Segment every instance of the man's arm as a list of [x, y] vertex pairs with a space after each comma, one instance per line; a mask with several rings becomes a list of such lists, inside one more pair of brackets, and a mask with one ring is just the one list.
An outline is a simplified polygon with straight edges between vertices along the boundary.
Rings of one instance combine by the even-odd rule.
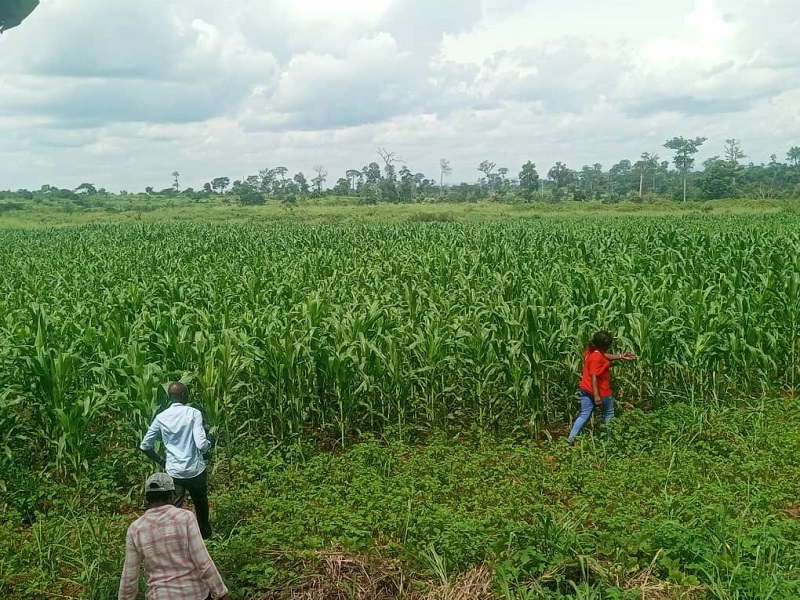
[[153, 449], [149, 448], [150, 449], [143, 449], [142, 452], [155, 463], [157, 463], [163, 470], [166, 466], [166, 459], [160, 455]]
[[135, 546], [130, 529], [129, 528], [126, 538], [126, 548], [124, 565], [121, 577], [118, 595], [118, 600], [135, 600], [138, 592], [138, 586], [140, 571], [141, 560]]
[[188, 543], [188, 550], [191, 558], [201, 578], [211, 591], [212, 598], [219, 600], [229, 600], [229, 591], [207, 550], [201, 535], [197, 521], [191, 514], [185, 521], [186, 525], [186, 532]]
[[160, 433], [160, 426], [157, 418], [155, 418], [149, 427], [140, 445], [140, 450], [147, 456], [156, 463], [160, 465], [162, 469], [165, 468], [166, 462], [165, 458], [156, 453], [154, 449], [155, 442]]
[[201, 454], [205, 454], [210, 449], [212, 445], [211, 441], [206, 434], [203, 422], [202, 414], [196, 409], [193, 416], [193, 435], [195, 444], [198, 450]]

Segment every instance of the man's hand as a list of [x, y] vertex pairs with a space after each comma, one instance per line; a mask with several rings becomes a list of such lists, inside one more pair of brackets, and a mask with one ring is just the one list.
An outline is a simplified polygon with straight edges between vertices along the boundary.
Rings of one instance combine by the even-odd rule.
[[166, 465], [166, 459], [158, 454], [152, 449], [148, 449], [146, 450], [142, 450], [143, 453], [154, 462], [159, 465], [163, 470]]
[[594, 399], [594, 403], [597, 407], [601, 407], [602, 405], [602, 400], [600, 396], [595, 396]]
[[620, 354], [620, 359], [625, 360], [631, 361], [636, 359], [636, 355], [630, 352], [624, 352]]

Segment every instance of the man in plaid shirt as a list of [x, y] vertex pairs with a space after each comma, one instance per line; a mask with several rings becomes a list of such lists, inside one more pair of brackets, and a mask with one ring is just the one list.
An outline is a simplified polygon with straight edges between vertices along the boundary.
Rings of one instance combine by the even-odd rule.
[[137, 595], [141, 563], [144, 562], [148, 577], [145, 600], [230, 600], [229, 592], [206, 548], [196, 520], [190, 511], [173, 506], [175, 487], [172, 478], [165, 473], [156, 473], [147, 479], [145, 490], [148, 507], [145, 514], [132, 523], [127, 532], [125, 561], [119, 588], [118, 600], [134, 600]]

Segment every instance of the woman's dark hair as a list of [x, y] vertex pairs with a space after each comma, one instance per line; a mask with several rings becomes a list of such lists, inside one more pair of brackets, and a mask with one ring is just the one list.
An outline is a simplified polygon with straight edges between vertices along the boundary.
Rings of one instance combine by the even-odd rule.
[[599, 350], [603, 352], [609, 350], [613, 342], [613, 335], [607, 331], [599, 331], [594, 334], [588, 346], [589, 351]]

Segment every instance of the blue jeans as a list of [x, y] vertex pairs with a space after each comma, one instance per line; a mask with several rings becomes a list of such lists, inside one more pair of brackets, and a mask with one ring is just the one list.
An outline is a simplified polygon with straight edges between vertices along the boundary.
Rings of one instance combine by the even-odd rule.
[[[580, 390], [581, 412], [576, 420], [568, 437], [568, 441], [572, 442], [584, 426], [589, 420], [595, 407], [593, 396], [582, 389]], [[613, 396], [601, 397], [603, 414], [603, 421], [606, 425], [614, 415], [614, 400]], [[610, 428], [606, 427], [606, 435], [610, 436]]]

